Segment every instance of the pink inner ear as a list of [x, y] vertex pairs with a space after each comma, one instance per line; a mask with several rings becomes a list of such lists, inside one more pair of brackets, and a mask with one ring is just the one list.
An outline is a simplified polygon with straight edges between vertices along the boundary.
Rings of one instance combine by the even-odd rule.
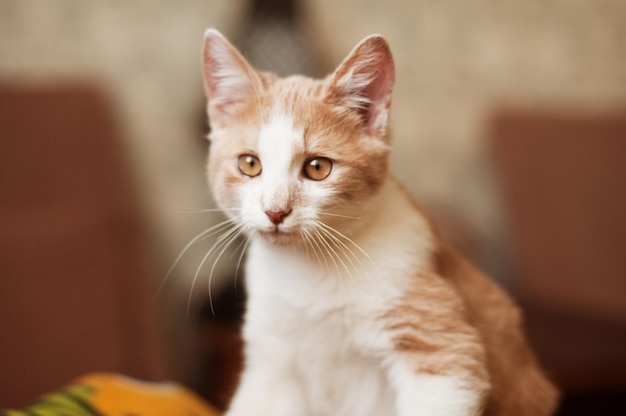
[[358, 112], [362, 118], [368, 134], [377, 135], [384, 133], [387, 121], [394, 78], [394, 66], [392, 57], [388, 46], [384, 39], [378, 36], [371, 36], [360, 43], [343, 62], [331, 77], [330, 86], [331, 94], [339, 104]]
[[227, 121], [229, 116], [229, 106], [245, 101], [254, 91], [254, 70], [237, 50], [218, 32], [214, 30], [208, 30], [205, 36], [205, 41], [203, 59], [205, 88], [209, 103], [209, 114], [212, 123], [222, 123]]
[[364, 118], [367, 128], [369, 134], [376, 134], [381, 133], [386, 126], [391, 100], [391, 94], [393, 86], [393, 63], [388, 55], [389, 60], [385, 60], [386, 56], [377, 62], [375, 77], [365, 89], [363, 94], [367, 97], [369, 104], [364, 114]]

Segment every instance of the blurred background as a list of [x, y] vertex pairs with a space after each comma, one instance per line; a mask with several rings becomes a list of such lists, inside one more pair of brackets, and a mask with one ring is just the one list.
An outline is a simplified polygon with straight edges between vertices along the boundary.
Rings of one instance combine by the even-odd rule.
[[209, 25], [231, 38], [256, 67], [285, 75], [297, 72], [320, 77], [330, 72], [361, 38], [374, 32], [385, 35], [395, 56], [397, 76], [392, 109], [393, 171], [434, 215], [447, 239], [514, 295], [525, 308], [528, 334], [549, 374], [565, 393], [560, 415], [626, 415], [626, 37], [626, 3], [622, 0], [391, 0], [215, 0], [161, 1], [0, 0], [0, 407], [20, 406], [88, 371], [115, 371], [148, 380], [174, 379], [190, 387], [221, 408], [227, 403], [240, 363], [238, 331], [245, 295], [237, 268], [239, 250], [223, 254], [210, 283], [215, 313], [209, 306], [209, 272], [215, 258], [195, 276], [203, 257], [215, 240], [200, 241], [188, 250], [163, 282], [179, 253], [197, 234], [222, 220], [218, 213], [200, 211], [214, 207], [205, 180], [207, 122], [201, 75], [202, 34]]

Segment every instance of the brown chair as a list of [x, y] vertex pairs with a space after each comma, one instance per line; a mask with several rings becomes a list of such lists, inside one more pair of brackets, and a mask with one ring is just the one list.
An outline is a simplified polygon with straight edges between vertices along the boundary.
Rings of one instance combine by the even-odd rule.
[[98, 371], [114, 371], [146, 379], [156, 379], [163, 375], [155, 315], [152, 309], [147, 259], [137, 204], [110, 108], [101, 94], [89, 87], [65, 86], [54, 88], [0, 88], [0, 407], [20, 406], [84, 373]]
[[491, 146], [509, 216], [515, 259], [519, 270], [517, 285], [527, 309], [527, 324], [531, 337], [546, 365], [560, 384], [568, 391], [608, 389], [626, 392], [626, 113], [568, 113], [510, 110], [497, 115], [492, 126]]

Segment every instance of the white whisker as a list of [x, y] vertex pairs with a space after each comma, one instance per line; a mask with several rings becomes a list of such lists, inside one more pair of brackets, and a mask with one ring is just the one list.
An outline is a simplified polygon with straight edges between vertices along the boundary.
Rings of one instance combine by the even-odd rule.
[[303, 228], [302, 233], [302, 234], [305, 240], [306, 240], [304, 245], [307, 252], [307, 258], [308, 256], [311, 261], [309, 252], [308, 247], [310, 245], [314, 255], [319, 265], [322, 266], [322, 260], [315, 246], [316, 244], [313, 237], [311, 235], [308, 230], [304, 229]]
[[[361, 268], [361, 270], [365, 271], [364, 265], [356, 254], [342, 241], [328, 230], [324, 230], [326, 234], [346, 255], [347, 260], [350, 262], [351, 266], [355, 269], [357, 268], [356, 264], [352, 260], [353, 258], [357, 261]], [[321, 224], [322, 226], [326, 224]], [[333, 227], [328, 227], [331, 228]]]
[[[354, 265], [348, 256], [345, 255], [346, 253], [344, 249], [339, 245], [337, 243], [338, 240], [328, 231], [323, 228], [318, 228], [322, 233], [330, 239], [324, 241], [327, 247], [331, 252], [337, 259], [341, 264], [346, 272], [351, 281], [354, 282], [354, 278], [350, 269], [343, 259], [345, 256], [354, 268]], [[337, 249], [337, 250], [333, 249], [333, 244]], [[341, 271], [337, 270], [338, 274]]]
[[357, 244], [351, 239], [332, 227], [320, 221], [317, 222], [324, 228], [334, 233], [338, 236], [344, 239], [351, 244], [362, 254], [367, 258], [374, 267], [376, 267], [376, 264], [366, 252]]
[[225, 240], [231, 236], [233, 232], [237, 232], [240, 226], [234, 225], [222, 234], [213, 245], [210, 249], [205, 255], [201, 261], [200, 264], [196, 270], [196, 272], [192, 281], [192, 284], [188, 298], [187, 313], [189, 314], [190, 310], [192, 297], [194, 288], [201, 270], [208, 259], [211, 255]]
[[156, 294], [156, 298], [159, 297], [166, 284], [174, 270], [177, 266], [182, 258], [185, 254], [192, 246], [198, 242], [203, 240], [219, 232], [224, 228], [231, 224], [236, 222], [236, 219], [228, 219], [212, 226], [198, 234], [193, 239], [189, 241], [181, 251], [168, 271], [165, 276], [162, 280], [157, 290]]
[[[315, 232], [311, 235], [307, 230], [307, 235], [309, 235], [313, 243], [312, 247], [321, 267], [323, 261], [326, 270], [330, 269], [328, 259], [325, 253], [318, 240], [319, 239], [319, 235], [315, 229], [311, 230]], [[319, 250], [319, 257], [317, 254]]]
[[310, 243], [304, 231], [300, 231], [300, 236], [302, 237], [303, 243], [307, 260], [310, 262], [312, 261], [309, 249], [309, 245]]
[[341, 273], [340, 262], [351, 278], [351, 274], [347, 267], [338, 254], [332, 247], [328, 241], [323, 237], [322, 232], [325, 231], [321, 228], [317, 228], [313, 230], [318, 236], [319, 240], [324, 246], [327, 250], [330, 257], [335, 266], [336, 271], [339, 275], [343, 274]]
[[330, 216], [344, 218], [349, 219], [360, 220], [363, 218], [359, 217], [356, 217], [345, 215], [338, 214], [334, 213], [326, 212], [320, 212], [320, 215]]
[[202, 237], [198, 240], [198, 242], [203, 241], [210, 238], [219, 233], [222, 232], [230, 226], [238, 224], [240, 219], [236, 218], [238, 219], [234, 219], [227, 224], [224, 222], [222, 226], [218, 229], [216, 229], [212, 232], [209, 234]]
[[240, 267], [245, 253], [250, 242], [250, 240], [244, 233], [244, 238], [243, 247], [242, 249], [240, 245], [237, 249], [241, 248], [241, 253], [238, 260], [235, 272], [234, 279], [234, 283], [235, 293], [237, 293], [237, 280], [239, 273]]
[[214, 208], [203, 208], [187, 207], [182, 208], [176, 208], [174, 212], [186, 214], [207, 213], [213, 213], [234, 212], [238, 212], [239, 208], [228, 209]]
[[230, 233], [231, 237], [223, 244], [221, 250], [217, 256], [210, 271], [209, 278], [208, 289], [209, 297], [209, 301], [212, 314], [215, 315], [214, 304], [213, 304], [211, 284], [214, 272], [219, 260], [226, 250], [243, 232], [241, 228], [237, 228], [234, 234]]

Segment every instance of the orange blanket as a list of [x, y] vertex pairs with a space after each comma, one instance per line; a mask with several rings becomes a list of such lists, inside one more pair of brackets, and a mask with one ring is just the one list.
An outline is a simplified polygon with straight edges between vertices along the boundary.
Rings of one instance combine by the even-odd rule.
[[22, 410], [0, 410], [0, 416], [109, 416], [130, 415], [153, 416], [219, 416], [217, 412], [201, 399], [190, 391], [174, 383], [146, 383], [119, 375], [111, 374], [93, 374], [78, 379], [60, 391], [46, 395], [30, 407]]

